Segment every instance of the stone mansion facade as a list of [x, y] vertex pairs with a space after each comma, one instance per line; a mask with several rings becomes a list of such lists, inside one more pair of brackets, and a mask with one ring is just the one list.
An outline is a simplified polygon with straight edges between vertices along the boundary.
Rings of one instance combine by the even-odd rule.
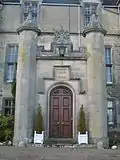
[[[77, 123], [80, 106], [83, 104], [85, 110], [87, 129], [89, 133], [89, 143], [96, 143], [100, 140], [106, 142], [109, 134], [115, 132], [120, 132], [120, 5], [119, 0], [33, 0], [2, 0], [0, 6], [0, 93], [0, 114], [10, 115], [15, 113], [14, 141], [14, 145], [18, 145], [19, 141], [31, 139], [33, 136], [34, 114], [38, 106], [42, 106], [42, 111], [44, 122], [45, 139], [49, 138], [70, 139], [77, 140]], [[16, 104], [14, 107], [11, 91], [11, 82], [13, 82], [14, 74], [16, 72], [16, 80], [17, 84], [16, 89]]]

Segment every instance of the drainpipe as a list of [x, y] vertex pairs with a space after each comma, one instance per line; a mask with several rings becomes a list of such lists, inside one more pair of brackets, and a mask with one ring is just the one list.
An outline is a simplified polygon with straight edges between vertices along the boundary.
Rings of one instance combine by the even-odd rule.
[[120, 25], [120, 5], [118, 5], [118, 28]]
[[70, 4], [69, 6], [69, 17], [68, 15], [69, 21], [68, 19], [69, 23], [68, 25], [69, 25], [68, 29], [69, 27], [69, 34], [71, 30], [70, 29]]
[[78, 48], [80, 48], [80, 2], [78, 5]]
[[82, 14], [81, 9], [82, 6], [81, 5], [83, 1], [84, 0], [79, 0], [78, 9], [78, 47], [80, 50], [81, 44], [81, 18]]

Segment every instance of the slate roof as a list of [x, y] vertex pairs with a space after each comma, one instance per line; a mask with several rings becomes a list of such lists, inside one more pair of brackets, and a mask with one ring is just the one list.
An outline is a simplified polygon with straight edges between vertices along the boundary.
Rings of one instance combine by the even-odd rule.
[[0, 0], [4, 3], [4, 2], [8, 3], [6, 2], [11, 3], [20, 3], [20, 0]]
[[116, 2], [119, 0], [103, 0], [103, 5], [116, 5]]
[[[43, 0], [43, 3], [58, 3], [71, 4], [78, 4], [79, 2], [79, 0]], [[116, 5], [116, 2], [119, 0], [103, 0], [103, 5]]]
[[[79, 0], [43, 0], [43, 3], [56, 3], [61, 4], [59, 3], [66, 4], [78, 4], [79, 2]], [[103, 5], [116, 5], [116, 2], [119, 0], [103, 0]], [[0, 0], [0, 1], [7, 2], [14, 2], [18, 3], [21, 1], [19, 0]]]
[[78, 4], [79, 2], [79, 0], [43, 0], [43, 3], [57, 3], [70, 4]]

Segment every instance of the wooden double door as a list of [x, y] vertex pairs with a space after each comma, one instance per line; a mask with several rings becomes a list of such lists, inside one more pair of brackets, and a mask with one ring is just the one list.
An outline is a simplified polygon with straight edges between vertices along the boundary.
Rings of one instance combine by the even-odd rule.
[[53, 89], [50, 94], [50, 103], [49, 122], [49, 137], [52, 138], [72, 138], [73, 136], [73, 98], [71, 90], [69, 88], [62, 86], [60, 86]]

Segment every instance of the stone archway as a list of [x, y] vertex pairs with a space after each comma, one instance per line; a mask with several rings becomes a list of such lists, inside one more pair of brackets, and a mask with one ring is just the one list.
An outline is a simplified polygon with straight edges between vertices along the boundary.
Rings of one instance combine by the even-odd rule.
[[73, 96], [72, 92], [68, 87], [62, 86], [58, 86], [54, 88], [53, 88], [50, 93], [50, 101], [49, 118], [49, 137], [52, 138], [73, 138]]

